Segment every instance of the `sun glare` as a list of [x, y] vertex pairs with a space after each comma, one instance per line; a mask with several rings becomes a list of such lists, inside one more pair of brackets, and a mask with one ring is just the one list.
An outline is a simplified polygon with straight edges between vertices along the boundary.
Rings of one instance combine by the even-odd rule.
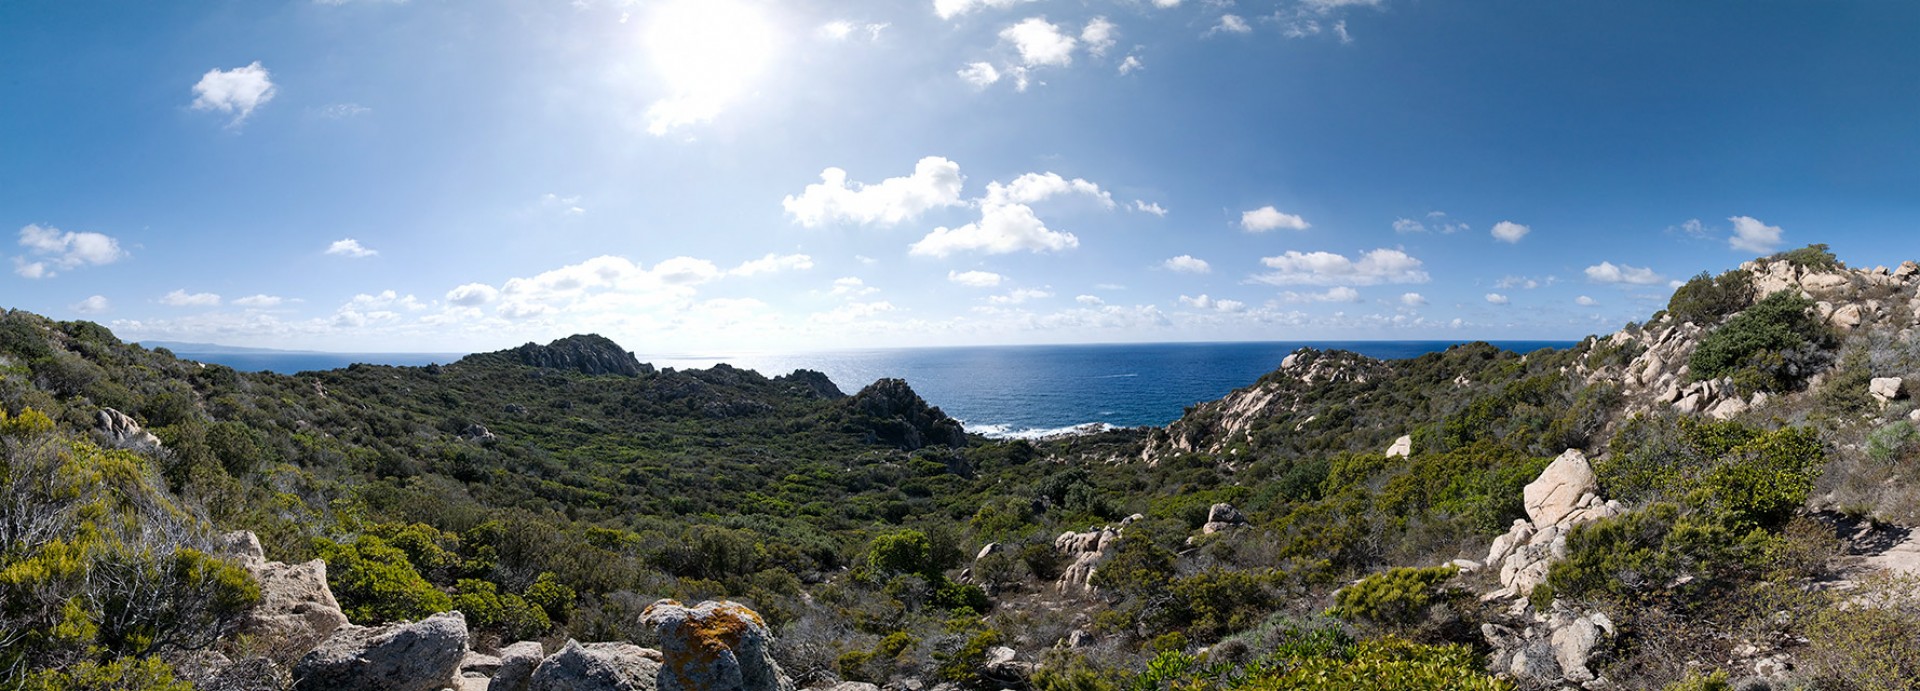
[[772, 61], [779, 36], [761, 8], [736, 0], [673, 0], [655, 9], [645, 29], [644, 40], [654, 68], [668, 92], [647, 110], [648, 131], [661, 135], [674, 127], [710, 120], [751, 91], [754, 82]]

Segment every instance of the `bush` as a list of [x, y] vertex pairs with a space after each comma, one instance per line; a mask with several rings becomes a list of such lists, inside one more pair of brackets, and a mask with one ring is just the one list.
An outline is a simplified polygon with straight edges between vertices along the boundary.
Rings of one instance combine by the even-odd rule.
[[1678, 322], [1690, 322], [1703, 326], [1713, 326], [1726, 317], [1746, 308], [1752, 302], [1754, 289], [1746, 271], [1729, 271], [1716, 278], [1704, 272], [1698, 275], [1676, 290], [1670, 299], [1667, 310]]
[[1611, 442], [1609, 455], [1594, 465], [1597, 478], [1605, 494], [1630, 504], [1666, 501], [1681, 504], [1693, 510], [1715, 512], [1734, 527], [1778, 528], [1805, 502], [1826, 459], [1826, 451], [1816, 432], [1806, 428], [1789, 428], [1768, 432], [1731, 421], [1708, 421], [1686, 416], [1640, 416], [1629, 420]]
[[1881, 577], [1869, 579], [1844, 602], [1818, 612], [1807, 627], [1808, 649], [1801, 657], [1803, 667], [1822, 689], [1855, 689], [1877, 691], [1910, 691], [1920, 687], [1920, 594], [1920, 581], [1910, 577]]
[[933, 580], [941, 575], [933, 560], [933, 545], [926, 534], [918, 530], [905, 530], [878, 536], [872, 542], [867, 553], [867, 564], [876, 577], [883, 579], [891, 574], [916, 574]]
[[1451, 566], [1423, 568], [1403, 567], [1370, 576], [1340, 591], [1336, 597], [1336, 604], [1330, 613], [1344, 619], [1394, 627], [1410, 626], [1419, 622], [1425, 615], [1429, 606], [1441, 600], [1440, 586], [1457, 574], [1458, 568]]
[[1781, 252], [1767, 258], [1771, 261], [1783, 261], [1800, 268], [1812, 271], [1827, 271], [1842, 267], [1842, 264], [1830, 250], [1828, 245], [1822, 244], [1811, 244], [1802, 248]]
[[1811, 313], [1812, 301], [1793, 291], [1780, 291], [1768, 296], [1704, 336], [1689, 361], [1691, 378], [1697, 381], [1732, 376], [1741, 390], [1781, 391], [1795, 388], [1829, 359], [1823, 349], [1831, 347], [1834, 338], [1830, 330]]
[[363, 535], [353, 543], [341, 544], [322, 539], [316, 542], [315, 552], [328, 563], [329, 584], [350, 620], [364, 625], [391, 621], [420, 619], [452, 608], [452, 598], [428, 583], [415, 568], [405, 553], [373, 535]]
[[104, 663], [88, 660], [64, 670], [45, 670], [29, 676], [20, 683], [19, 691], [193, 691], [193, 684], [176, 679], [172, 668], [158, 658], [121, 658]]

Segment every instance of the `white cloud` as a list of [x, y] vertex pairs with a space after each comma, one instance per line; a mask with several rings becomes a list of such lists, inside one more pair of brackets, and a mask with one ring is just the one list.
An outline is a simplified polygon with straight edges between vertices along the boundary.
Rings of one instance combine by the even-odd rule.
[[1404, 305], [1410, 307], [1419, 307], [1428, 304], [1427, 299], [1419, 293], [1411, 292], [1403, 294], [1400, 298], [1400, 302]]
[[331, 243], [325, 253], [329, 255], [344, 256], [352, 258], [362, 258], [378, 255], [377, 251], [364, 247], [355, 238], [346, 238]]
[[1575, 304], [1582, 306], [1595, 306], [1599, 304], [1598, 301], [1591, 297], [1584, 295], [1576, 297]]
[[1530, 290], [1538, 288], [1541, 284], [1537, 279], [1521, 276], [1507, 276], [1496, 282], [1495, 287], [1499, 289], [1506, 289], [1519, 288]]
[[1118, 72], [1122, 75], [1127, 75], [1144, 68], [1144, 62], [1136, 55], [1131, 54], [1126, 56], [1118, 66]]
[[845, 221], [865, 225], [880, 224], [891, 225], [915, 219], [927, 210], [961, 204], [961, 192], [964, 179], [957, 164], [943, 157], [929, 156], [917, 161], [913, 175], [887, 179], [872, 185], [848, 182], [846, 170], [835, 167], [825, 168], [821, 174], [822, 182], [806, 186], [800, 195], [784, 197], [782, 207], [803, 226], [816, 227], [831, 221]]
[[258, 294], [233, 300], [231, 304], [244, 308], [255, 309], [266, 309], [276, 307], [282, 304], [285, 300], [281, 297], [262, 294]]
[[1003, 40], [1013, 44], [1025, 65], [1029, 67], [1042, 66], [1065, 66], [1071, 64], [1073, 51], [1078, 43], [1073, 37], [1062, 32], [1059, 26], [1051, 23], [1040, 17], [1032, 17], [1024, 20], [1001, 31], [998, 36]]
[[1153, 0], [1153, 5], [1159, 8], [1171, 8], [1179, 6], [1183, 0]]
[[1733, 234], [1729, 241], [1730, 248], [1758, 253], [1771, 253], [1779, 247], [1783, 230], [1778, 226], [1768, 226], [1759, 220], [1748, 216], [1736, 216], [1728, 218], [1733, 224]]
[[761, 258], [747, 261], [727, 273], [738, 276], [751, 276], [764, 273], [773, 273], [790, 270], [807, 270], [814, 266], [810, 256], [805, 254], [777, 255], [770, 253]]
[[1507, 296], [1496, 293], [1487, 293], [1485, 299], [1488, 303], [1499, 306], [1509, 305], [1510, 300]]
[[1081, 42], [1085, 44], [1089, 53], [1097, 57], [1102, 56], [1117, 42], [1117, 25], [1109, 21], [1103, 16], [1095, 16], [1084, 28], [1080, 37]]
[[1204, 260], [1187, 255], [1181, 255], [1166, 260], [1163, 264], [1164, 268], [1175, 272], [1201, 274], [1211, 273], [1211, 265]]
[[1052, 230], [1039, 219], [1030, 205], [1063, 195], [1080, 195], [1090, 197], [1107, 209], [1116, 206], [1110, 195], [1093, 182], [1077, 178], [1069, 180], [1054, 173], [1025, 173], [1010, 183], [990, 182], [985, 197], [978, 201], [981, 211], [981, 220], [956, 228], [939, 227], [911, 246], [910, 253], [915, 255], [944, 257], [960, 251], [979, 251], [991, 254], [1000, 254], [1021, 251], [1044, 252], [1070, 249], [1078, 246], [1078, 238], [1071, 233]]
[[214, 110], [235, 115], [229, 126], [236, 126], [242, 123], [260, 106], [271, 100], [277, 92], [269, 73], [258, 60], [249, 65], [229, 70], [210, 69], [192, 88], [196, 98], [191, 106], [197, 110]]
[[469, 283], [457, 287], [451, 290], [446, 294], [445, 299], [452, 304], [463, 306], [475, 306], [491, 302], [499, 297], [499, 290], [489, 285], [481, 283]]
[[1196, 297], [1181, 295], [1178, 299], [1180, 303], [1201, 310], [1210, 310], [1224, 312], [1238, 312], [1245, 308], [1244, 302], [1228, 299], [1214, 299], [1204, 293]]
[[1470, 229], [1466, 223], [1455, 223], [1447, 220], [1447, 214], [1437, 211], [1427, 213], [1425, 221], [1408, 218], [1400, 218], [1395, 220], [1392, 225], [1395, 231], [1401, 233], [1422, 233], [1431, 231], [1445, 234], [1449, 234]]
[[1000, 73], [992, 64], [985, 62], [971, 62], [955, 73], [963, 80], [977, 88], [984, 88], [998, 82], [1002, 78]]
[[1136, 199], [1133, 203], [1133, 209], [1137, 211], [1148, 213], [1161, 217], [1165, 217], [1169, 211], [1157, 203], [1150, 203]]
[[1702, 222], [1698, 219], [1690, 219], [1677, 226], [1668, 227], [1668, 232], [1676, 232], [1681, 233], [1693, 238], [1704, 238], [1708, 236], [1708, 231]]
[[160, 299], [161, 303], [168, 306], [181, 307], [205, 307], [218, 306], [221, 302], [221, 296], [213, 293], [187, 293], [184, 289], [172, 291]]
[[581, 205], [582, 195], [563, 196], [553, 193], [547, 193], [542, 196], [540, 204], [543, 208], [550, 209], [567, 216], [580, 216], [586, 214], [586, 209]]
[[326, 106], [318, 112], [321, 117], [329, 119], [346, 119], [370, 113], [372, 109], [356, 103], [339, 103]]
[[1240, 16], [1232, 14], [1224, 14], [1219, 19], [1217, 24], [1208, 31], [1206, 35], [1224, 32], [1238, 34], [1249, 34], [1253, 28]]
[[15, 257], [16, 273], [22, 277], [34, 279], [55, 277], [59, 272], [86, 266], [99, 266], [114, 263], [127, 256], [116, 239], [103, 234], [91, 232], [64, 232], [56, 228], [30, 224], [20, 229], [18, 243], [26, 249], [26, 255]]
[[642, 40], [662, 95], [648, 106], [643, 115], [648, 133], [660, 137], [677, 128], [712, 121], [733, 104], [753, 94], [762, 73], [776, 61], [777, 48], [787, 33], [775, 27], [762, 6], [743, 0], [670, 0], [652, 5]]
[[835, 280], [830, 294], [839, 297], [859, 297], [876, 293], [879, 289], [866, 285], [863, 280], [857, 277], [843, 277]]
[[875, 23], [859, 24], [846, 20], [835, 20], [824, 24], [816, 29], [816, 35], [823, 39], [834, 41], [846, 41], [857, 33], [870, 41], [877, 41], [884, 30], [889, 27], [890, 23]]
[[1016, 289], [1006, 294], [991, 296], [987, 299], [993, 304], [1021, 304], [1028, 301], [1051, 297], [1052, 293], [1044, 290], [1034, 289]]
[[1344, 286], [1337, 286], [1320, 293], [1301, 293], [1290, 291], [1282, 294], [1282, 299], [1287, 302], [1301, 303], [1309, 302], [1348, 303], [1360, 302], [1360, 293], [1352, 288]]
[[1490, 234], [1497, 240], [1509, 243], [1517, 243], [1532, 231], [1528, 226], [1506, 221], [1502, 221], [1494, 225]]
[[1004, 8], [1024, 2], [1032, 2], [1036, 0], [933, 0], [934, 12], [943, 20], [966, 14], [981, 7]]
[[109, 300], [101, 295], [93, 295], [69, 307], [75, 311], [84, 314], [99, 314], [108, 311], [111, 307]]
[[1585, 274], [1591, 282], [1610, 284], [1653, 285], [1663, 283], [1667, 280], [1649, 268], [1638, 268], [1625, 265], [1616, 265], [1604, 260], [1602, 263], [1585, 268]]
[[1259, 209], [1243, 212], [1240, 225], [1246, 230], [1252, 232], [1263, 232], [1276, 229], [1305, 230], [1312, 226], [1300, 216], [1281, 212], [1272, 206], [1266, 206]]
[[1350, 44], [1353, 40], [1347, 28], [1345, 20], [1339, 20], [1333, 26], [1333, 31], [1342, 44]]
[[1289, 251], [1283, 255], [1262, 258], [1262, 264], [1276, 271], [1254, 276], [1250, 281], [1272, 285], [1348, 285], [1361, 286], [1388, 283], [1424, 283], [1430, 280], [1429, 274], [1423, 270], [1421, 261], [1399, 250], [1382, 248], [1366, 252], [1356, 261], [1335, 253]]
[[1081, 305], [1092, 306], [1104, 305], [1105, 301], [1101, 298], [1096, 296], [1083, 294], [1076, 296], [1075, 301]]
[[1380, 5], [1383, 0], [1301, 0], [1301, 4], [1306, 7], [1317, 11], [1324, 12], [1340, 8], [1352, 6], [1361, 6], [1372, 7]]
[[891, 312], [896, 311], [897, 307], [886, 301], [874, 302], [850, 302], [826, 312], [816, 313], [809, 317], [810, 321], [827, 324], [844, 324], [867, 319]]
[[1000, 274], [977, 270], [962, 272], [950, 270], [948, 274], [948, 280], [954, 283], [971, 287], [996, 287], [1002, 282], [1004, 277]]

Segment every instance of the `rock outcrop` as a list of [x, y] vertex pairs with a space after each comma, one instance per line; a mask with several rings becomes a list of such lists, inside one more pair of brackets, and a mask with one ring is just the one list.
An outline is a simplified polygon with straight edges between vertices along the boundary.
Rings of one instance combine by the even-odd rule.
[[1410, 435], [1403, 435], [1395, 440], [1395, 442], [1386, 450], [1385, 455], [1387, 458], [1399, 457], [1405, 458], [1410, 456], [1412, 449], [1412, 439]]
[[569, 336], [545, 345], [528, 343], [513, 349], [493, 354], [477, 355], [468, 358], [487, 358], [491, 355], [505, 356], [509, 361], [531, 367], [567, 370], [595, 376], [612, 375], [635, 377], [656, 372], [652, 366], [638, 361], [634, 354], [623, 349], [611, 340], [595, 334]]
[[1086, 532], [1064, 532], [1054, 540], [1054, 548], [1070, 562], [1056, 582], [1056, 589], [1063, 592], [1091, 592], [1096, 588], [1090, 583], [1099, 563], [1107, 557], [1127, 526], [1144, 517], [1139, 514], [1134, 514], [1121, 522], [1119, 526], [1105, 526]]
[[[569, 639], [562, 650], [540, 662], [527, 679], [525, 688], [531, 691], [656, 691], [663, 671], [661, 652], [626, 643], [612, 642], [583, 644]], [[489, 686], [489, 691], [512, 688], [517, 679], [504, 680], [496, 674], [494, 686]]]
[[221, 535], [217, 540], [220, 551], [236, 558], [251, 574], [260, 586], [261, 600], [242, 620], [239, 630], [260, 640], [272, 642], [282, 662], [290, 662], [310, 650], [349, 622], [328, 586], [326, 562], [318, 559], [294, 565], [266, 560], [257, 536], [245, 530]]
[[543, 646], [534, 640], [512, 644], [503, 649], [499, 656], [500, 664], [493, 674], [487, 687], [487, 691], [528, 691], [531, 676], [543, 661], [545, 657]]
[[295, 691], [435, 691], [458, 683], [458, 669], [468, 650], [468, 632], [464, 616], [458, 611], [438, 614], [418, 622], [406, 622], [376, 627], [346, 626], [336, 631], [316, 648], [300, 659], [294, 669]]
[[161, 447], [161, 441], [153, 434], [145, 430], [135, 420], [121, 412], [112, 408], [103, 408], [95, 412], [95, 428], [98, 433], [109, 445], [126, 448], [154, 449]]
[[956, 447], [966, 446], [966, 435], [962, 426], [938, 408], [929, 405], [902, 379], [881, 379], [863, 389], [852, 397], [848, 403], [852, 409], [867, 419], [871, 441], [896, 446], [905, 450], [914, 450], [938, 444]]
[[1874, 378], [1870, 379], [1869, 391], [1870, 395], [1883, 404], [1902, 397], [1904, 380], [1898, 377], [1887, 377], [1885, 378]]
[[809, 398], [828, 400], [837, 400], [846, 398], [846, 394], [841, 391], [828, 376], [815, 370], [798, 369], [787, 375], [776, 377], [772, 381], [787, 386], [789, 390]]
[[1224, 503], [1218, 503], [1211, 506], [1206, 523], [1202, 527], [1202, 534], [1211, 534], [1247, 525], [1247, 520], [1242, 513], [1230, 504]]
[[793, 691], [795, 686], [772, 658], [769, 650], [770, 632], [758, 614], [742, 605], [728, 601], [708, 601], [689, 608], [674, 600], [660, 600], [649, 606], [641, 616], [642, 623], [653, 626], [658, 634], [664, 661], [658, 676], [657, 691]]

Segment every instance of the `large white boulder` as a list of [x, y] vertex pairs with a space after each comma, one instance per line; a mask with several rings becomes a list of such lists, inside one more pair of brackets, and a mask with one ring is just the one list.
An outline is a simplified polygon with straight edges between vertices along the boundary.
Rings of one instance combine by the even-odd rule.
[[1583, 496], [1596, 490], [1597, 484], [1596, 478], [1584, 453], [1577, 449], [1568, 449], [1551, 463], [1534, 482], [1527, 484], [1523, 490], [1524, 506], [1530, 520], [1537, 526], [1551, 526], [1578, 508]]

